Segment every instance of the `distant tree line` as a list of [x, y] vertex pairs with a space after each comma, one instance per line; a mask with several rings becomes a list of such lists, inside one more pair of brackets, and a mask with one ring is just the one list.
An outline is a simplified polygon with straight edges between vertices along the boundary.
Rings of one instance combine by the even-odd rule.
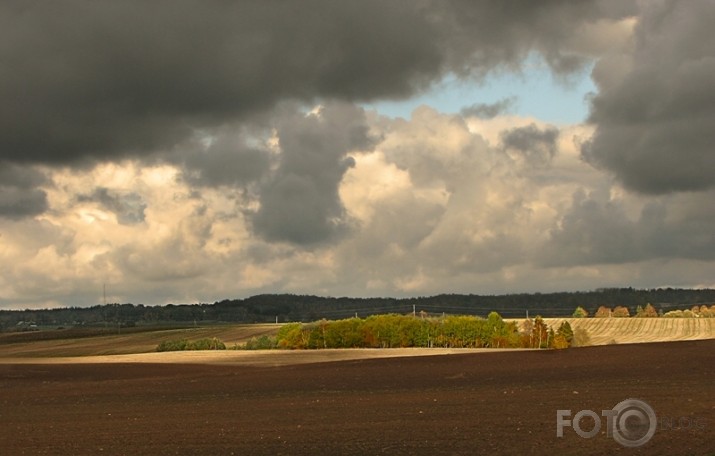
[[[649, 303], [644, 306], [637, 305], [633, 316], [627, 307], [623, 306], [616, 306], [614, 309], [606, 306], [600, 306], [592, 316], [596, 318], [626, 318], [632, 316], [638, 318], [653, 318], [657, 317], [674, 318], [715, 318], [715, 303], [709, 307], [705, 304], [701, 305], [695, 305], [688, 309], [676, 309], [665, 311], [662, 309], [658, 310], [651, 304]], [[579, 305], [572, 314], [572, 318], [584, 318], [589, 316], [589, 312]]]
[[574, 292], [492, 295], [475, 295], [445, 294], [427, 297], [405, 298], [369, 298], [327, 297], [287, 294], [273, 294], [259, 295], [243, 299], [223, 300], [212, 303], [188, 304], [172, 304], [157, 306], [138, 304], [115, 304], [36, 310], [0, 310], [0, 330], [18, 330], [32, 326], [41, 328], [52, 327], [90, 326], [112, 328], [120, 328], [137, 325], [179, 324], [192, 325], [220, 322], [255, 323], [260, 322], [310, 322], [325, 319], [332, 320], [391, 313], [396, 314], [420, 313], [431, 317], [443, 315], [468, 315], [485, 317], [493, 310], [505, 318], [522, 318], [539, 314], [550, 317], [567, 317], [573, 315], [573, 309], [580, 306], [590, 315], [596, 314], [600, 306], [614, 309], [618, 306], [635, 315], [639, 307], [644, 308], [650, 303], [659, 314], [685, 308], [711, 306], [715, 301], [715, 289], [659, 289], [641, 290], [630, 288], [610, 288], [584, 292]]

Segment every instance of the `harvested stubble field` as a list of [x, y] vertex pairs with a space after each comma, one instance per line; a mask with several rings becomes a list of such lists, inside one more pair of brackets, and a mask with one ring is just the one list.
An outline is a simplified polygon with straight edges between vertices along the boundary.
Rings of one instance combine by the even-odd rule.
[[[211, 364], [212, 360], [195, 358], [189, 363], [98, 363], [24, 364], [0, 364], [0, 446], [2, 454], [235, 455], [438, 454], [590, 454], [713, 454], [715, 450], [715, 391], [712, 387], [715, 371], [715, 340], [590, 347], [560, 350], [451, 354], [295, 364], [289, 360], [276, 367], [235, 363]], [[632, 396], [650, 403], [660, 418], [685, 418], [699, 427], [669, 429], [659, 428], [650, 442], [637, 449], [625, 449], [605, 435], [605, 420], [600, 434], [586, 441], [567, 428], [563, 439], [555, 436], [556, 409], [603, 411]], [[315, 351], [335, 360], [339, 351]], [[260, 353], [254, 356], [272, 357], [276, 353]]]
[[574, 330], [582, 329], [587, 332], [593, 345], [601, 345], [617, 343], [632, 343], [710, 339], [715, 339], [715, 318], [641, 318], [632, 317], [628, 318], [544, 318], [545, 324], [557, 329], [563, 320], [568, 321]]

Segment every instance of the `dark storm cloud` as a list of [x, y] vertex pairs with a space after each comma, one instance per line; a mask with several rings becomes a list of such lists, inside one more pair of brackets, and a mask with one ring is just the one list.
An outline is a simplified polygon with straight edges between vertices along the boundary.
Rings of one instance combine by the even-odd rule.
[[256, 141], [239, 132], [223, 132], [210, 139], [210, 144], [206, 146], [196, 141], [180, 147], [181, 151], [167, 157], [167, 160], [180, 165], [183, 171], [182, 176], [190, 185], [204, 187], [241, 187], [258, 180], [269, 170], [270, 162], [270, 152]]
[[509, 150], [513, 150], [524, 156], [527, 161], [535, 165], [547, 163], [557, 152], [557, 142], [559, 134], [559, 130], [553, 127], [546, 127], [540, 130], [534, 123], [528, 126], [516, 128], [502, 132], [501, 137], [502, 143], [505, 149]]
[[624, 15], [623, 2], [553, 0], [544, 2], [388, 1], [339, 2], [318, 0], [298, 2], [260, 1], [234, 2], [189, 0], [44, 2], [12, 0], [0, 4], [0, 101], [3, 107], [0, 117], [0, 159], [20, 162], [65, 163], [141, 155], [168, 149], [190, 137], [197, 128], [213, 128], [272, 108], [277, 101], [287, 99], [307, 101], [332, 98], [354, 101], [405, 97], [423, 88], [448, 71], [481, 75], [500, 65], [515, 67], [532, 49], [542, 53], [556, 71], [569, 71], [581, 58], [561, 48], [583, 22]]
[[617, 264], [650, 260], [660, 258], [681, 258], [708, 261], [715, 259], [715, 207], [710, 203], [715, 195], [712, 191], [699, 194], [667, 197], [650, 201], [638, 213], [630, 213], [619, 201], [609, 201], [606, 195], [587, 195], [580, 190], [573, 197], [572, 206], [550, 233], [550, 240], [539, 250], [538, 263], [544, 266], [567, 266], [601, 264]]
[[43, 213], [48, 207], [47, 197], [44, 191], [37, 189], [21, 189], [17, 187], [7, 187], [0, 184], [0, 217], [16, 219], [34, 216]]
[[436, 28], [418, 8], [395, 2], [235, 2], [179, 0], [148, 2], [131, 0], [120, 2], [3, 2], [0, 13], [0, 63], [5, 70], [0, 73], [0, 99], [4, 107], [0, 119], [0, 157], [10, 160], [61, 163], [89, 157], [102, 159], [127, 154], [141, 154], [172, 145], [192, 134], [192, 128], [220, 125], [227, 119], [241, 118], [270, 107], [277, 101], [286, 98], [309, 100], [317, 96], [365, 99], [389, 95], [407, 95], [438, 75], [442, 58], [435, 39]]
[[553, 229], [550, 234], [550, 239], [538, 256], [540, 264], [548, 266], [564, 266], [590, 264], [620, 263], [641, 260], [643, 254], [636, 241], [638, 237], [635, 227], [635, 223], [630, 220], [623, 208], [615, 204], [604, 203], [596, 199], [588, 197], [580, 190], [574, 195], [571, 209], [565, 214], [558, 227]]
[[43, 213], [48, 207], [47, 196], [45, 192], [37, 187], [45, 183], [46, 179], [43, 174], [29, 167], [20, 166], [6, 163], [0, 163], [0, 218], [20, 219], [37, 215]]
[[461, 109], [460, 114], [465, 117], [471, 116], [483, 119], [490, 119], [509, 112], [514, 106], [517, 100], [516, 97], [509, 97], [490, 104], [486, 103], [476, 103]]
[[632, 55], [624, 55], [603, 59], [594, 69], [593, 77], [599, 86], [599, 94], [593, 99], [590, 119], [597, 127], [595, 136], [581, 151], [589, 162], [612, 172], [627, 187], [644, 193], [661, 194], [676, 191], [704, 190], [715, 186], [715, 82], [715, 36], [712, 32], [712, 25], [715, 21], [715, 2], [697, 0], [693, 1], [672, 1], [644, 3], [646, 10], [636, 30], [635, 49]]
[[80, 202], [94, 202], [98, 203], [105, 209], [112, 212], [116, 215], [118, 223], [126, 225], [131, 225], [143, 222], [145, 219], [145, 214], [146, 204], [139, 194], [132, 192], [123, 194], [119, 194], [106, 188], [101, 187], [96, 189], [91, 195], [81, 195], [76, 198]]
[[373, 140], [369, 137], [364, 111], [350, 104], [333, 102], [324, 106], [318, 114], [306, 114], [294, 111], [286, 113], [278, 119], [276, 128], [282, 153], [280, 164], [272, 178], [261, 188], [260, 208], [253, 218], [253, 227], [258, 234], [270, 241], [285, 241], [296, 244], [306, 245], [319, 243], [333, 238], [346, 229], [346, 214], [338, 193], [339, 184], [344, 174], [354, 163], [353, 159], [346, 156], [347, 152], [365, 150], [373, 147]]
[[715, 205], [711, 204], [715, 196], [715, 192], [711, 191], [692, 195], [687, 195], [681, 200], [676, 200], [668, 204], [661, 201], [652, 201], [644, 207], [639, 221], [638, 232], [643, 244], [643, 250], [657, 257], [671, 257], [687, 258], [707, 261], [715, 259]]
[[628, 0], [574, 1], [565, 0], [527, 1], [514, 1], [508, 2], [496, 0], [484, 1], [456, 0], [448, 3], [441, 13], [448, 16], [453, 20], [442, 22], [449, 34], [449, 44], [454, 50], [447, 55], [457, 61], [449, 61], [453, 68], [461, 69], [467, 73], [487, 71], [502, 65], [515, 66], [532, 51], [539, 51], [554, 72], [565, 73], [580, 69], [585, 62], [585, 55], [580, 54], [578, 50], [569, 48], [568, 42], [585, 23], [592, 23], [602, 19], [617, 19], [633, 15], [637, 12], [636, 3]]

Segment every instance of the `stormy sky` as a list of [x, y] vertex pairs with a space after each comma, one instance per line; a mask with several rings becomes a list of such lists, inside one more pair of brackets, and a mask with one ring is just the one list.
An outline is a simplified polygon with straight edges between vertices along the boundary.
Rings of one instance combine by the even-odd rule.
[[[484, 294], [591, 289], [614, 286], [657, 287], [715, 287], [715, 32], [715, 4], [712, 0], [490, 1], [245, 1], [193, 0], [52, 2], [8, 0], [0, 6], [0, 308], [82, 306], [100, 303], [105, 283], [109, 301], [155, 304], [205, 301], [277, 292], [342, 296], [413, 296], [446, 293]], [[537, 94], [509, 89], [508, 81], [544, 78], [555, 91], [582, 97], [583, 114], [555, 123], [523, 109]], [[445, 108], [445, 80], [494, 96], [449, 95], [458, 104]], [[404, 115], [381, 111], [380, 105], [424, 100]], [[540, 103], [557, 112], [565, 99], [541, 95]], [[595, 90], [578, 94], [586, 80]]]

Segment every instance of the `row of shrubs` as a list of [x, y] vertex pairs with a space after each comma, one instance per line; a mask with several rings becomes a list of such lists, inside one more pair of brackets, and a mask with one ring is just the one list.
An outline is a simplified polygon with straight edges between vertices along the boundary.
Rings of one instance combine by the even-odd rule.
[[194, 341], [190, 341], [186, 339], [172, 340], [168, 340], [160, 343], [157, 347], [156, 351], [159, 352], [176, 351], [197, 350], [225, 350], [226, 348], [225, 344], [216, 338], [205, 338]]
[[[244, 345], [235, 345], [233, 349], [256, 350], [261, 349], [379, 348], [433, 347], [456, 348], [554, 348], [559, 349], [590, 344], [588, 334], [579, 328], [574, 332], [568, 322], [563, 321], [557, 330], [546, 325], [540, 316], [524, 320], [520, 326], [514, 321], [505, 322], [498, 313], [492, 311], [486, 319], [474, 316], [420, 317], [396, 314], [375, 315], [365, 318], [352, 318], [340, 320], [322, 320], [308, 324], [294, 323], [283, 325], [275, 337], [265, 336], [250, 339]], [[222, 342], [215, 338], [191, 342], [183, 339], [162, 342], [156, 351], [201, 350], [222, 350], [226, 348]]]
[[680, 310], [674, 310], [666, 312], [662, 316], [666, 318], [715, 318], [715, 306], [710, 309], [696, 311], [692, 309]]
[[[227, 348], [223, 342], [216, 338], [206, 338], [194, 341], [190, 341], [186, 339], [170, 340], [164, 341], [159, 344], [156, 349], [157, 352], [177, 351], [198, 350], [226, 350]], [[257, 338], [252, 338], [242, 345], [235, 345], [230, 349], [239, 350], [243, 349], [248, 350], [271, 349], [277, 348], [277, 339], [274, 337], [264, 335]]]
[[564, 321], [557, 331], [547, 326], [541, 317], [525, 320], [520, 327], [516, 322], [505, 322], [498, 313], [492, 311], [486, 319], [472, 316], [451, 316], [439, 318], [422, 318], [396, 314], [376, 315], [365, 318], [353, 318], [332, 321], [324, 320], [308, 324], [295, 323], [282, 326], [275, 339], [275, 347], [286, 349], [357, 348], [436, 347], [455, 348], [566, 348], [573, 345], [587, 345], [586, 334], [575, 334], [568, 322]]

